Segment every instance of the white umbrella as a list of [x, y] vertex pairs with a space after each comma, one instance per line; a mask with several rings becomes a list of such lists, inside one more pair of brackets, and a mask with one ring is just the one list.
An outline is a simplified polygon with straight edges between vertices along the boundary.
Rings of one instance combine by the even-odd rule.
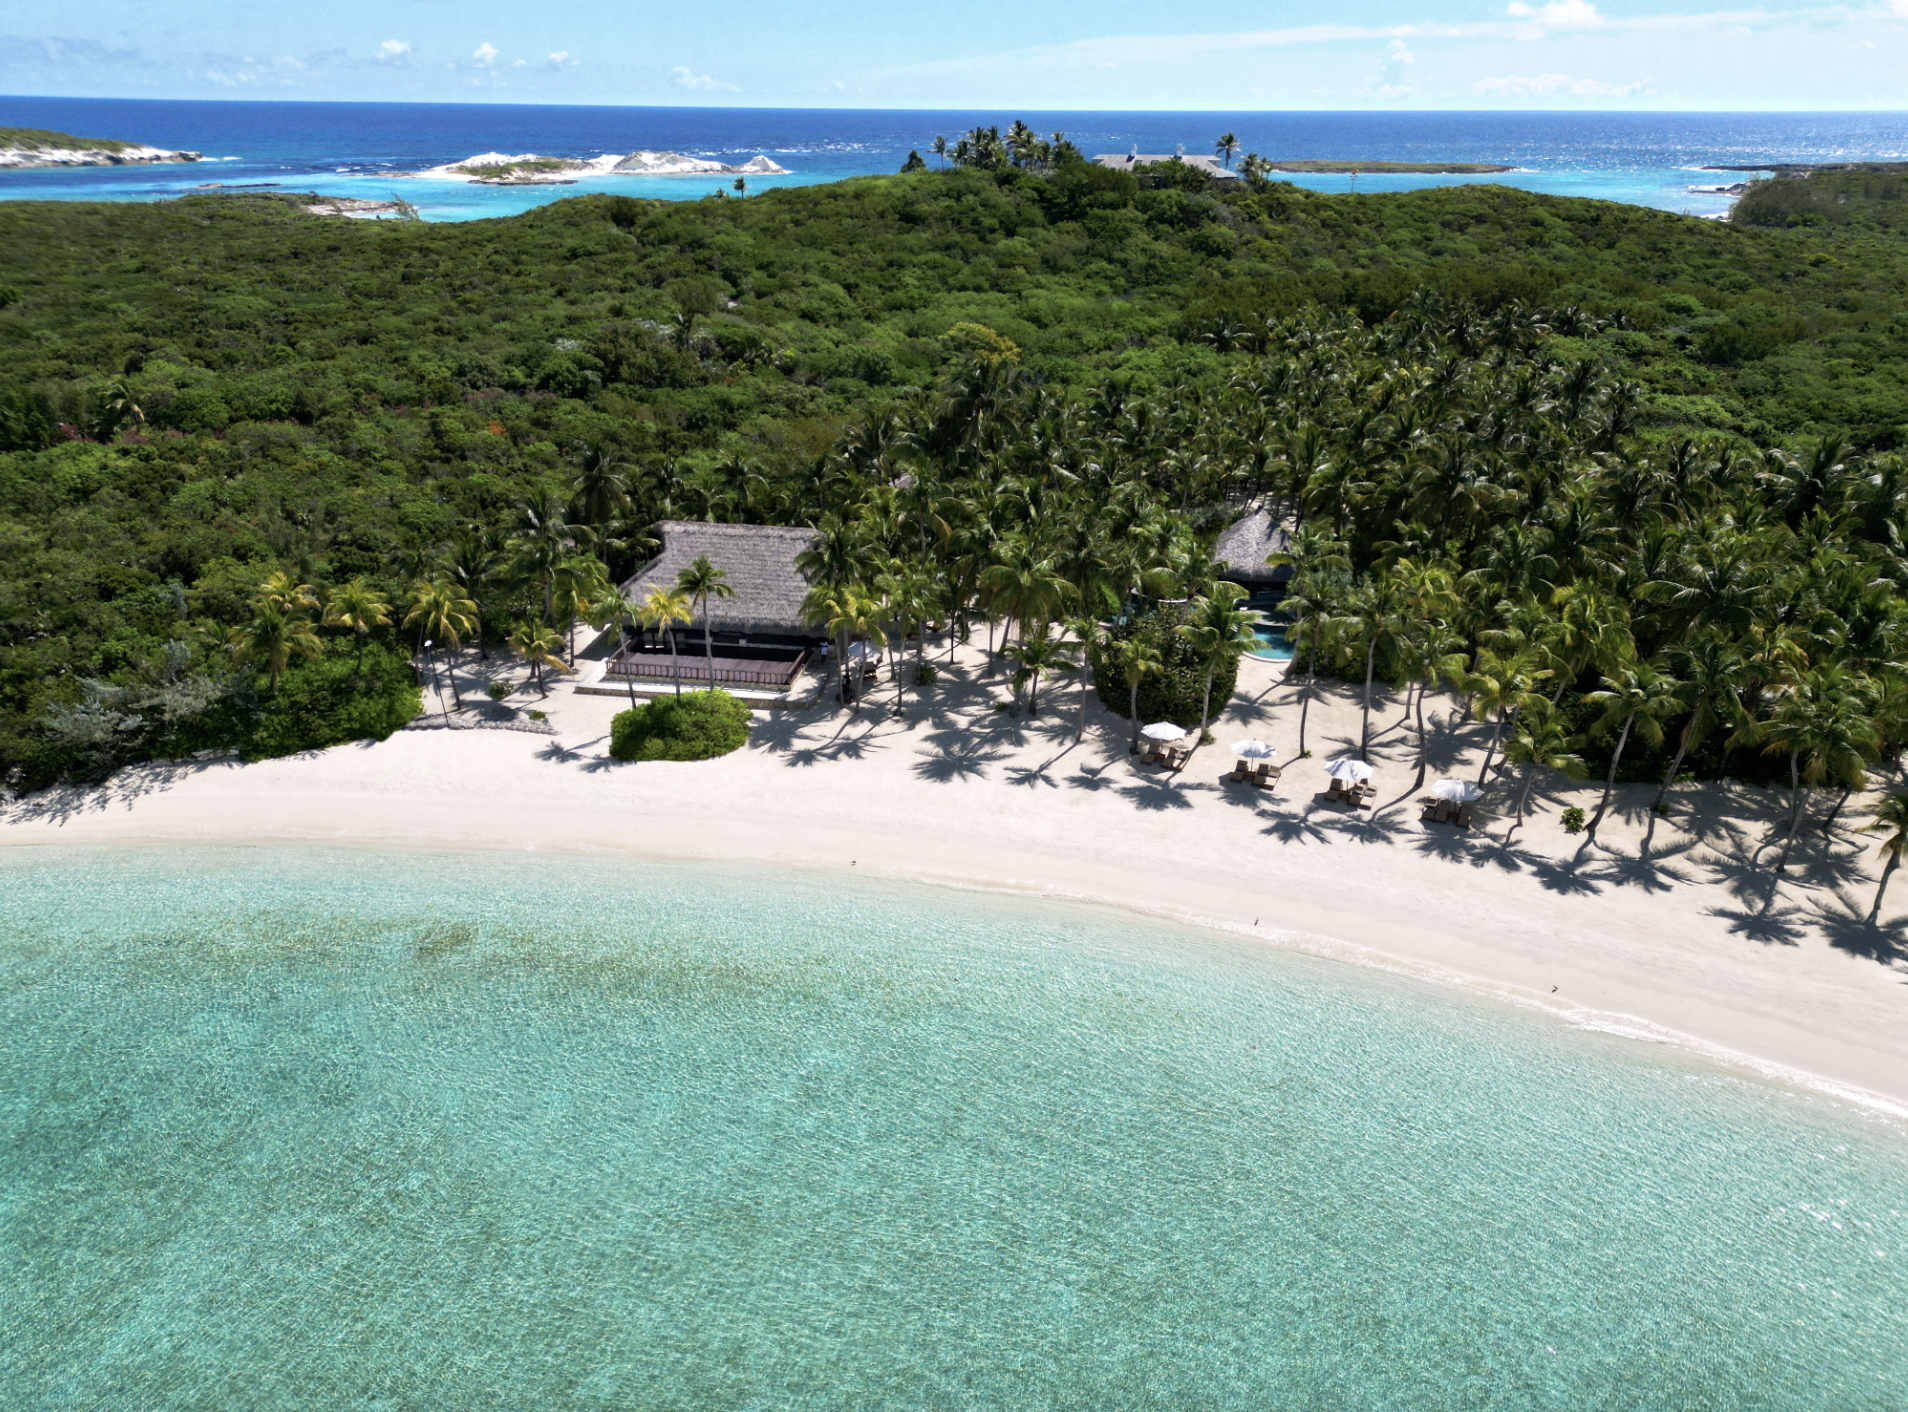
[[1273, 759], [1278, 751], [1275, 746], [1258, 739], [1248, 739], [1234, 744], [1231, 748], [1234, 755], [1246, 759]]
[[1171, 722], [1155, 722], [1142, 728], [1141, 734], [1147, 739], [1162, 743], [1178, 740], [1187, 733], [1185, 729]]
[[866, 640], [851, 643], [848, 648], [848, 656], [854, 660], [865, 660], [872, 657], [879, 660], [882, 650]]
[[1332, 761], [1327, 768], [1327, 774], [1335, 779], [1361, 782], [1371, 777], [1374, 769], [1371, 765], [1355, 757], [1345, 756]]
[[1484, 792], [1481, 787], [1471, 781], [1450, 779], [1443, 779], [1433, 785], [1430, 792], [1435, 797], [1441, 800], [1460, 803], [1470, 802], [1479, 798]]

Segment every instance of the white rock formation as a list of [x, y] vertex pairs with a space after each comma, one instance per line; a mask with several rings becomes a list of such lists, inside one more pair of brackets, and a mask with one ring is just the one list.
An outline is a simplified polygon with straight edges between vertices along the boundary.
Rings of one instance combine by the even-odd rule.
[[173, 150], [131, 145], [113, 148], [66, 148], [0, 147], [0, 170], [15, 169], [190, 162], [202, 161], [202, 152]]

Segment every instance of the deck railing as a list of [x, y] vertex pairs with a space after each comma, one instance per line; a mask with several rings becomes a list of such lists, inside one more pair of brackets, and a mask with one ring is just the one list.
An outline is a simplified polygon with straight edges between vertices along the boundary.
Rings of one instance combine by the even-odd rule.
[[[632, 678], [643, 680], [672, 680], [679, 669], [684, 686], [689, 688], [710, 682], [709, 662], [699, 653], [681, 653], [674, 668], [667, 653], [617, 651], [606, 663], [605, 677]], [[808, 654], [805, 650], [793, 659], [746, 659], [718, 656], [714, 658], [714, 680], [717, 685], [747, 686], [786, 690], [807, 663]]]

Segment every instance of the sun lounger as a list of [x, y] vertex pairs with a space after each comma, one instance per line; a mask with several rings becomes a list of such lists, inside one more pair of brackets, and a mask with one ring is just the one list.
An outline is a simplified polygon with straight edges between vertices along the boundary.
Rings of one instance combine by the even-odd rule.
[[1455, 816], [1452, 821], [1460, 828], [1469, 828], [1472, 824], [1475, 807], [1475, 802], [1467, 801], [1456, 807]]
[[1328, 789], [1328, 800], [1335, 801], [1345, 799], [1347, 795], [1343, 781], [1334, 775], [1330, 779]]

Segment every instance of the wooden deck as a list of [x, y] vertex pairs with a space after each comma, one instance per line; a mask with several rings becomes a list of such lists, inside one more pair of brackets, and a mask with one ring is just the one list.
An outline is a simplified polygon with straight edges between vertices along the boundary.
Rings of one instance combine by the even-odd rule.
[[[809, 654], [805, 651], [793, 659], [748, 659], [716, 655], [713, 659], [715, 684], [786, 690], [806, 666]], [[630, 652], [625, 649], [612, 654], [605, 666], [604, 679], [672, 680], [675, 672], [668, 652]], [[701, 653], [682, 652], [677, 660], [685, 689], [709, 683], [709, 663]]]

